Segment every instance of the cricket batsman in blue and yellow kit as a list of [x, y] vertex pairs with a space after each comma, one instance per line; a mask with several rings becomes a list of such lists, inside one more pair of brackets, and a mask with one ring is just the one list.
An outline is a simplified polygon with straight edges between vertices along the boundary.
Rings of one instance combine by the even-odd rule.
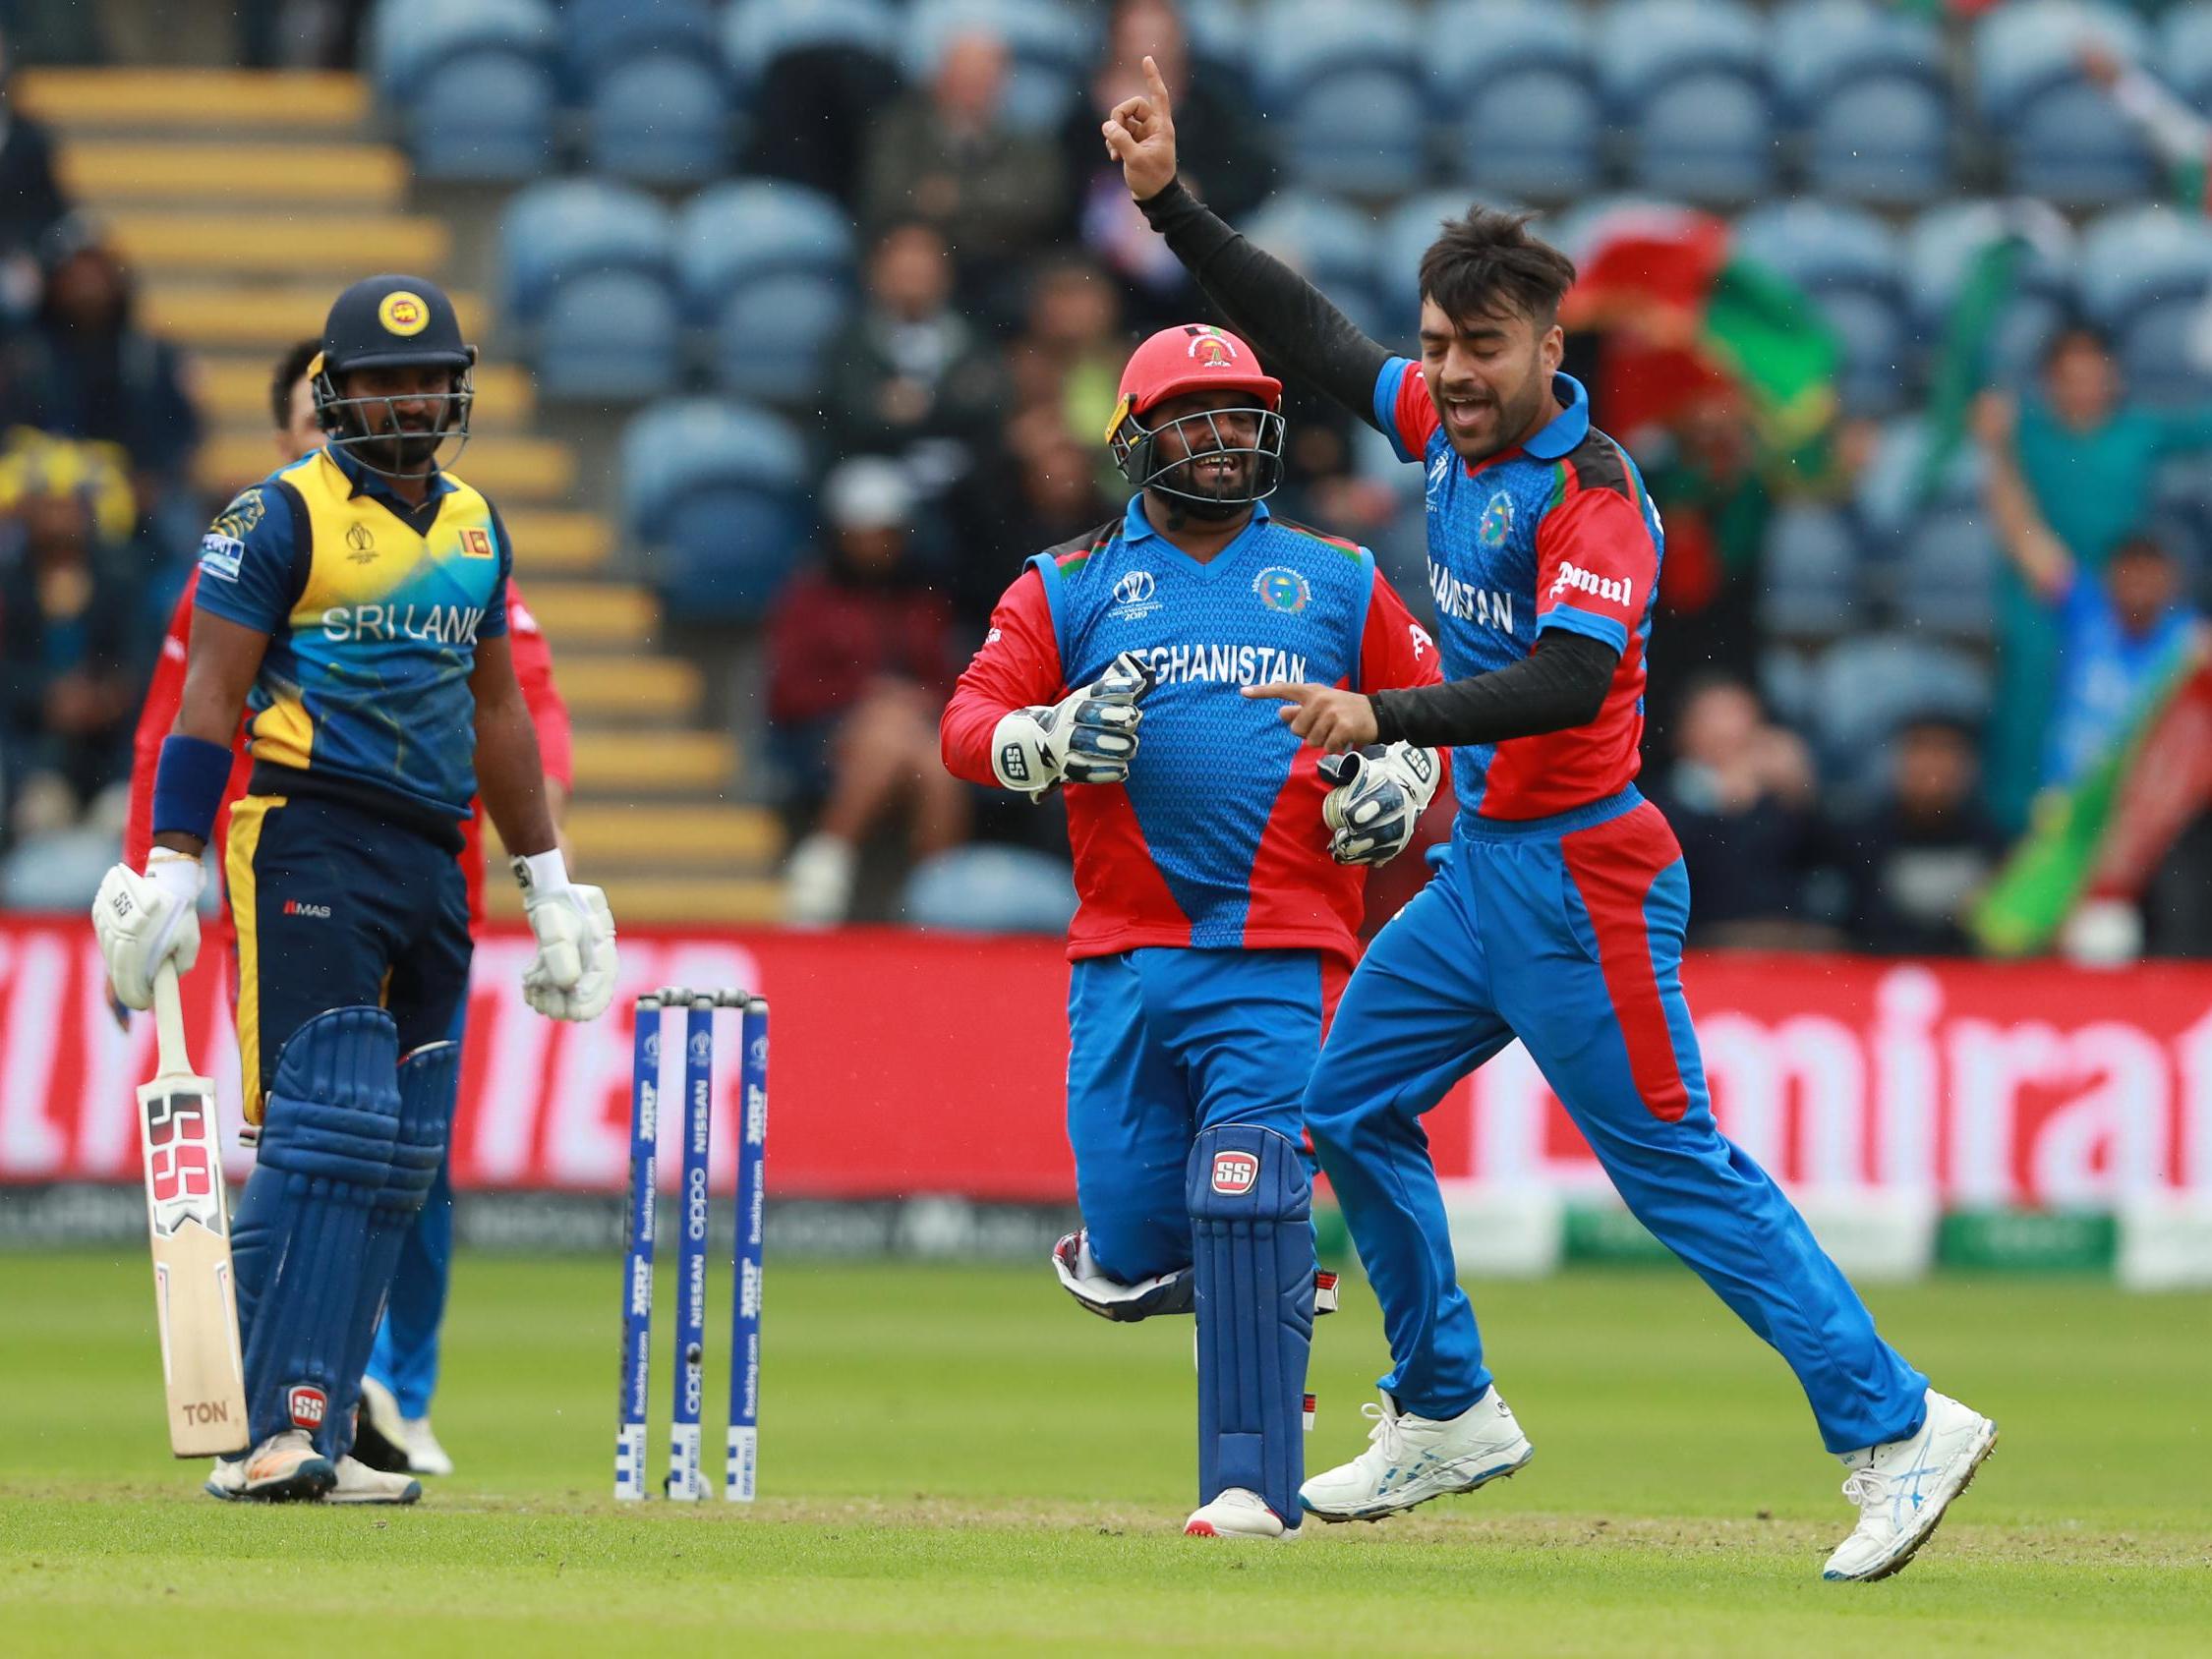
[[239, 953], [237, 1017], [248, 1122], [259, 1126], [258, 1161], [233, 1219], [233, 1255], [251, 1429], [244, 1457], [220, 1463], [207, 1489], [218, 1498], [397, 1503], [420, 1495], [414, 1480], [370, 1469], [350, 1455], [359, 1386], [399, 1251], [442, 1161], [460, 1051], [448, 1036], [466, 990], [471, 947], [464, 877], [454, 858], [478, 794], [514, 858], [537, 949], [523, 976], [526, 1001], [549, 1017], [588, 1021], [611, 1000], [616, 951], [604, 893], [568, 881], [548, 807], [539, 747], [513, 665], [505, 604], [513, 548], [492, 502], [437, 463], [442, 446], [468, 437], [474, 361], [447, 297], [422, 278], [380, 275], [352, 285], [333, 303], [311, 377], [317, 420], [329, 439], [233, 499], [203, 542], [182, 702], [154, 773], [150, 850], [143, 873], [119, 864], [102, 883], [92, 916], [114, 991], [130, 1007], [146, 1008], [158, 969], [190, 970], [198, 954], [202, 857], [223, 795], [242, 706], [249, 711], [249, 792], [232, 807], [225, 873]]
[[1437, 652], [1363, 547], [1270, 515], [1264, 499], [1280, 484], [1284, 430], [1279, 384], [1234, 334], [1194, 324], [1155, 333], [1129, 360], [1108, 440], [1135, 493], [1119, 519], [1033, 558], [1006, 593], [941, 721], [946, 765], [960, 777], [1041, 797], [1064, 784], [1079, 907], [1071, 929], [1067, 1119], [1084, 1227], [1053, 1252], [1059, 1282], [1088, 1310], [1118, 1321], [1194, 1311], [1198, 1331], [1198, 1507], [1184, 1527], [1197, 1536], [1293, 1537], [1301, 1520], [1305, 1371], [1317, 1296], [1335, 1284], [1316, 1276], [1299, 1095], [1355, 951], [1366, 867], [1402, 852], [1440, 779], [1440, 757], [1410, 743], [1376, 749], [1350, 766], [1323, 761], [1240, 689], [1289, 675], [1362, 689], [1433, 683]]
[[1582, 1131], [1630, 1209], [1792, 1366], [1829, 1450], [1842, 1459], [1859, 1523], [1826, 1563], [1829, 1579], [1878, 1579], [1904, 1567], [1995, 1444], [1995, 1424], [1929, 1386], [1879, 1335], [1864, 1305], [1776, 1184], [1717, 1128], [1679, 970], [1689, 898], [1680, 852], [1663, 816], [1637, 791], [1645, 664], [1664, 533], [1632, 459], [1590, 422], [1584, 388], [1560, 372], [1559, 305], [1575, 276], [1568, 258], [1528, 234], [1524, 217], [1478, 208], [1444, 226], [1421, 263], [1420, 362], [1396, 356], [1362, 333], [1305, 280], [1235, 233], [1180, 185], [1168, 92], [1148, 58], [1146, 91], [1116, 106], [1101, 130], [1142, 212], [1218, 306], [1287, 372], [1305, 375], [1386, 434], [1401, 459], [1424, 466], [1429, 570], [1446, 684], [1397, 691], [1331, 686], [1322, 675], [1286, 675], [1248, 694], [1277, 700], [1288, 729], [1327, 752], [1392, 742], [1450, 746], [1459, 815], [1430, 884], [1376, 936], [1347, 989], [1304, 1100], [1306, 1122], [1382, 1309], [1393, 1357], [1367, 1453], [1304, 1483], [1303, 1504], [1325, 1520], [1371, 1519], [1518, 1471], [1534, 1450], [1490, 1379], [1470, 1301], [1459, 1287], [1445, 1216], [1420, 1120], [1457, 1080], [1519, 1038]]

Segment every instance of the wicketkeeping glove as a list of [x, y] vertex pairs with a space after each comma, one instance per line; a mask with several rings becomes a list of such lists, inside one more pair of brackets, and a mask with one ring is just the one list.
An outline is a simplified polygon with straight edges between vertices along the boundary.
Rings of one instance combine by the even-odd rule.
[[1154, 676], [1136, 656], [1125, 652], [1094, 681], [1052, 706], [1032, 706], [1011, 712], [998, 722], [993, 735], [993, 771], [1001, 785], [1040, 801], [1059, 783], [1112, 783], [1125, 782], [1137, 748], [1141, 699], [1154, 683]]
[[1319, 774], [1334, 786], [1323, 799], [1323, 820], [1332, 832], [1331, 855], [1340, 864], [1379, 866], [1404, 851], [1413, 838], [1419, 821], [1432, 800], [1441, 773], [1437, 752], [1399, 741], [1323, 758]]

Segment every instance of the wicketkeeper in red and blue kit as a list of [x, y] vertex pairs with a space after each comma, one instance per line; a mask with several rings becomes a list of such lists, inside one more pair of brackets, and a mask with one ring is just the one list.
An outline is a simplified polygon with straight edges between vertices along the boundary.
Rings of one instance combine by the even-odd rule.
[[1136, 493], [1121, 518], [1032, 559], [1005, 595], [942, 719], [944, 761], [959, 776], [1042, 797], [1064, 783], [1080, 908], [1072, 926], [1068, 1118], [1084, 1227], [1053, 1253], [1060, 1281], [1089, 1310], [1119, 1320], [1195, 1311], [1199, 1345], [1199, 1508], [1185, 1525], [1192, 1534], [1284, 1536], [1301, 1522], [1305, 1377], [1317, 1287], [1299, 1097], [1355, 951], [1365, 869], [1404, 850], [1441, 776], [1436, 753], [1405, 742], [1325, 763], [1242, 688], [1290, 678], [1364, 690], [1435, 684], [1438, 654], [1363, 547], [1270, 516], [1264, 501], [1282, 479], [1281, 386], [1234, 335], [1194, 324], [1155, 333], [1129, 361], [1108, 441]]
[[1376, 937], [1346, 991], [1305, 1099], [1306, 1122], [1383, 1311], [1393, 1356], [1368, 1453], [1304, 1484], [1303, 1504], [1324, 1519], [1373, 1518], [1517, 1471], [1534, 1452], [1491, 1381], [1471, 1305], [1458, 1286], [1446, 1220], [1420, 1120], [1456, 1081], [1519, 1037], [1634, 1212], [1793, 1367], [1861, 1519], [1825, 1567], [1828, 1578], [1879, 1578], [1903, 1567], [1995, 1443], [1995, 1424], [1940, 1393], [1882, 1340], [1860, 1299], [1774, 1181], [1717, 1129], [1679, 971], [1689, 896], [1679, 849], [1662, 816], [1636, 791], [1645, 660], [1664, 533], [1632, 460], [1591, 424], [1583, 387], [1561, 373], [1557, 308], [1575, 276], [1569, 259], [1528, 234], [1523, 217], [1479, 208], [1446, 225], [1422, 261], [1421, 362], [1394, 356], [1355, 327], [1307, 282], [1240, 237], [1180, 185], [1166, 89], [1147, 59], [1148, 91], [1116, 107], [1102, 132], [1147, 220], [1243, 332], [1386, 433], [1402, 459], [1425, 466], [1429, 570], [1448, 683], [1408, 690], [1337, 685], [1316, 672], [1252, 687], [1308, 744], [1333, 752], [1383, 743], [1451, 746], [1460, 814], [1431, 883]]

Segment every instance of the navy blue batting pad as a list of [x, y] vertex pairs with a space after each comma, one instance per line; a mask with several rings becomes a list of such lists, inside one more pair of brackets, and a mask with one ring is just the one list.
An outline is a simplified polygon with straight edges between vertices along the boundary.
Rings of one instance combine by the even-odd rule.
[[1310, 1183], [1299, 1147], [1279, 1132], [1251, 1125], [1227, 1124], [1197, 1134], [1187, 1168], [1187, 1199], [1193, 1227], [1198, 1352], [1199, 1501], [1203, 1505], [1231, 1487], [1252, 1490], [1292, 1528], [1303, 1518], [1298, 1494], [1304, 1470], [1304, 1391], [1312, 1328], [1315, 1261], [1310, 1225]]

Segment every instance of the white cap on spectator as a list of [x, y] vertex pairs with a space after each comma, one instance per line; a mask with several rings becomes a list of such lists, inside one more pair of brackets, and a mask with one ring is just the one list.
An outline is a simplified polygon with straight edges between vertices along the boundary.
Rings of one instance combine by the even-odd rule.
[[910, 523], [915, 491], [902, 467], [881, 457], [859, 457], [842, 463], [827, 477], [823, 492], [824, 513], [832, 525], [843, 531], [871, 531], [905, 527]]

